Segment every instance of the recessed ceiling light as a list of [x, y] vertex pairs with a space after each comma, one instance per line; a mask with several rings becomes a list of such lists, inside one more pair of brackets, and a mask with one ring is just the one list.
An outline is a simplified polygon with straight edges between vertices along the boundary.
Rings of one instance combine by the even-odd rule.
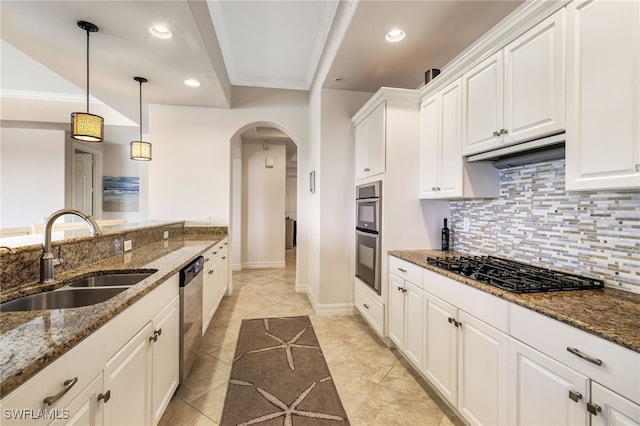
[[194, 79], [188, 79], [184, 81], [185, 84], [191, 87], [198, 87], [200, 86], [200, 82]]
[[160, 24], [156, 24], [149, 29], [150, 33], [158, 38], [167, 39], [172, 37], [172, 34], [170, 30], [165, 26]]
[[390, 42], [396, 42], [401, 40], [405, 38], [405, 32], [399, 29], [394, 29], [389, 31], [385, 34], [385, 39]]

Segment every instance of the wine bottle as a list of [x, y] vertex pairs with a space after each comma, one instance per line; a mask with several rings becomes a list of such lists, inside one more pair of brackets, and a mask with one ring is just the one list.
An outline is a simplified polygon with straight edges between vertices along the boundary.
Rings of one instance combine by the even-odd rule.
[[442, 228], [441, 235], [441, 247], [443, 251], [448, 251], [449, 249], [449, 245], [450, 235], [449, 230], [447, 226], [447, 220], [445, 217], [444, 222], [444, 227]]

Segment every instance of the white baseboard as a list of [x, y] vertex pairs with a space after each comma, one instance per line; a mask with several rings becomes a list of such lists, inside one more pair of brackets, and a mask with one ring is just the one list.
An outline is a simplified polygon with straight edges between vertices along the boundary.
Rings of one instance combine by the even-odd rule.
[[308, 285], [309, 284], [296, 282], [295, 285], [294, 290], [295, 288], [296, 293], [307, 294], [308, 292]]
[[313, 308], [315, 313], [320, 316], [331, 316], [352, 315], [356, 315], [358, 312], [353, 303], [320, 304], [317, 301], [311, 291], [307, 291], [307, 296]]
[[231, 268], [233, 272], [234, 271], [241, 271], [242, 269], [242, 264], [237, 263], [233, 263]]
[[284, 268], [286, 267], [285, 261], [260, 261], [256, 262], [243, 262], [241, 268], [244, 269], [261, 269]]

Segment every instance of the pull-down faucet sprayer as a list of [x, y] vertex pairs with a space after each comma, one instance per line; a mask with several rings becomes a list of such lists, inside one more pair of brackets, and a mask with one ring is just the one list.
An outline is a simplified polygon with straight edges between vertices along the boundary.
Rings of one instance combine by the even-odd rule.
[[63, 260], [59, 258], [55, 259], [52, 250], [52, 228], [56, 219], [67, 214], [72, 214], [80, 217], [88, 224], [90, 236], [101, 235], [102, 231], [100, 227], [92, 216], [80, 210], [68, 208], [59, 210], [50, 215], [45, 222], [44, 229], [44, 245], [43, 252], [40, 263], [40, 283], [54, 282], [54, 267], [63, 263]]

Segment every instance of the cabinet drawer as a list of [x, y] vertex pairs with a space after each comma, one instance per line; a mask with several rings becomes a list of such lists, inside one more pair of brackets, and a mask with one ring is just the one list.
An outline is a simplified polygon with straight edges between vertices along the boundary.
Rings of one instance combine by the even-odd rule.
[[418, 286], [422, 289], [422, 274], [423, 268], [416, 265], [393, 256], [389, 256], [389, 272]]
[[379, 301], [364, 288], [357, 280], [355, 284], [354, 301], [355, 305], [358, 310], [374, 330], [382, 336], [384, 335], [384, 305]]
[[[640, 402], [640, 354], [578, 329], [515, 304], [511, 304], [510, 311], [510, 322], [511, 336], [525, 343], [594, 380], [612, 390], [637, 403]], [[601, 360], [601, 366], [570, 352], [568, 348], [574, 349], [596, 361]]]
[[508, 334], [509, 308], [509, 302], [487, 293], [432, 271], [425, 269], [423, 271], [423, 288], [434, 295], [485, 322], [503, 332]]

